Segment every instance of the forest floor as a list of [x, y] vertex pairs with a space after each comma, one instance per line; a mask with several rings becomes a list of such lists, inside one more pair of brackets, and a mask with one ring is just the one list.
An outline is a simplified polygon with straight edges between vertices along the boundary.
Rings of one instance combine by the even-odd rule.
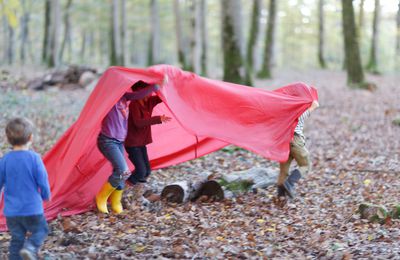
[[[103, 216], [94, 211], [50, 221], [51, 232], [41, 251], [43, 259], [347, 259], [400, 259], [400, 220], [388, 219], [384, 224], [372, 223], [361, 218], [357, 212], [358, 205], [363, 202], [384, 205], [389, 208], [400, 201], [400, 127], [392, 122], [400, 117], [400, 76], [368, 76], [369, 80], [377, 84], [378, 88], [375, 92], [349, 89], [345, 86], [346, 76], [342, 71], [278, 71], [274, 80], [256, 81], [256, 86], [272, 89], [297, 81], [303, 81], [318, 88], [321, 107], [313, 113], [306, 125], [307, 146], [311, 154], [313, 170], [299, 185], [297, 198], [282, 204], [275, 202], [276, 187], [245, 193], [222, 202], [204, 203], [191, 202], [182, 205], [160, 204], [156, 207], [134, 207], [119, 215]], [[82, 89], [70, 91], [50, 90], [42, 92], [3, 90], [0, 99], [1, 112], [0, 125], [3, 129], [5, 117], [22, 114], [31, 118], [38, 128], [38, 138], [34, 147], [40, 153], [46, 152], [67, 127], [75, 120], [90, 91]], [[274, 168], [278, 172], [278, 164], [241, 149], [225, 149], [186, 163], [152, 172], [150, 183], [160, 183], [186, 179], [205, 170], [218, 173], [234, 172], [258, 166]], [[8, 233], [0, 233], [0, 255], [5, 258], [10, 237]], [[8, 150], [2, 130], [0, 136], [0, 156]]]

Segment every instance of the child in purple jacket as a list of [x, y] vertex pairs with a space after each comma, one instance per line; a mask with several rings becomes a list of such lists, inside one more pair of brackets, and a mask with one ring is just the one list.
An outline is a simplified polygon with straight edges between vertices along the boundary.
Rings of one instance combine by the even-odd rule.
[[108, 213], [107, 202], [109, 198], [112, 210], [117, 214], [123, 211], [121, 200], [125, 184], [125, 180], [129, 177], [130, 173], [124, 154], [124, 141], [127, 135], [129, 107], [128, 109], [129, 101], [141, 99], [159, 89], [158, 85], [153, 85], [138, 91], [125, 93], [121, 98], [111, 109], [102, 122], [102, 128], [97, 140], [97, 145], [100, 151], [112, 165], [113, 171], [108, 180], [103, 186], [96, 196], [96, 204], [99, 211], [103, 213]]
[[24, 118], [14, 118], [8, 122], [5, 130], [7, 138], [13, 149], [4, 156], [0, 161], [0, 193], [4, 186], [4, 214], [6, 218], [7, 226], [11, 234], [11, 239], [9, 249], [9, 260], [30, 259], [37, 259], [37, 253], [48, 233], [48, 226], [44, 215], [43, 200], [49, 200], [51, 195], [48, 179], [47, 172], [39, 154], [28, 149], [33, 138], [33, 126], [31, 122]]

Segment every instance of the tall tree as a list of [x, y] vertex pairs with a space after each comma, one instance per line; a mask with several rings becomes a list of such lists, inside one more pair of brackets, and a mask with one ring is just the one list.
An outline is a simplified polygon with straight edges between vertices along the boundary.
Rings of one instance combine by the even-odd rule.
[[189, 41], [190, 51], [189, 55], [190, 59], [189, 66], [190, 70], [199, 73], [200, 68], [200, 55], [199, 51], [200, 51], [199, 45], [201, 44], [199, 20], [200, 20], [199, 15], [199, 5], [197, 0], [191, 0], [190, 3], [190, 34]]
[[201, 75], [206, 76], [207, 74], [207, 56], [208, 46], [207, 41], [208, 43], [207, 23], [206, 13], [207, 11], [207, 4], [206, 0], [200, 0], [199, 13], [200, 24], [201, 44], [201, 55], [200, 59], [201, 67]]
[[397, 15], [396, 20], [397, 33], [396, 36], [396, 52], [397, 56], [399, 56], [400, 58], [400, 0], [399, 0], [398, 7]]
[[21, 35], [20, 56], [20, 60], [23, 65], [26, 61], [27, 52], [28, 52], [30, 44], [29, 35], [29, 30], [30, 14], [30, 10], [29, 10], [27, 5], [26, 0], [22, 0], [21, 2], [22, 10], [21, 23], [21, 29], [20, 31]]
[[358, 42], [358, 38], [356, 32], [356, 27], [355, 23], [354, 10], [352, 0], [342, 0], [342, 22], [344, 37], [345, 56], [347, 75], [347, 80], [349, 85], [353, 87], [359, 87], [361, 88], [365, 86], [364, 81], [364, 74], [361, 63], [359, 46]]
[[159, 11], [158, 0], [151, 0], [150, 4], [151, 14], [150, 16], [151, 30], [149, 49], [148, 56], [148, 65], [152, 65], [157, 63], [160, 62], [159, 52], [160, 46], [160, 28], [159, 15]]
[[64, 33], [60, 51], [60, 59], [63, 60], [65, 48], [67, 45], [68, 51], [68, 59], [66, 60], [70, 61], [71, 60], [72, 50], [72, 44], [71, 27], [70, 16], [71, 10], [72, 0], [68, 0], [64, 9], [64, 15], [63, 19], [64, 25]]
[[58, 0], [53, 0], [51, 1], [50, 10], [51, 11], [50, 28], [49, 34], [48, 51], [47, 61], [46, 63], [48, 67], [52, 67], [60, 65], [59, 64], [59, 42], [60, 20], [60, 1]]
[[380, 12], [380, 0], [375, 0], [375, 5], [373, 22], [372, 27], [373, 34], [372, 35], [370, 52], [369, 61], [367, 66], [367, 70], [371, 72], [376, 74], [379, 73], [378, 68], [377, 54], [378, 48], [379, 32]]
[[112, 12], [110, 19], [111, 23], [110, 28], [110, 61], [110, 65], [122, 65], [121, 56], [121, 43], [120, 22], [120, 9], [119, 0], [112, 0], [111, 4], [111, 8]]
[[359, 4], [359, 8], [358, 25], [358, 31], [360, 39], [361, 41], [361, 38], [364, 26], [365, 21], [364, 10], [365, 0], [361, 0]]
[[127, 61], [128, 62], [127, 43], [127, 26], [126, 7], [126, 0], [121, 0], [121, 45], [120, 49], [121, 55], [121, 65], [126, 65]]
[[14, 63], [15, 59], [15, 40], [16, 42], [15, 35], [15, 30], [12, 24], [10, 24], [5, 18], [5, 29], [7, 37], [5, 38], [6, 40], [6, 52], [5, 54], [7, 62], [10, 65]]
[[238, 35], [239, 31], [237, 29], [237, 20], [239, 17], [235, 14], [239, 10], [240, 4], [239, 0], [221, 0], [222, 20], [222, 45], [223, 49], [224, 71], [223, 80], [226, 81], [241, 84], [245, 84], [246, 74], [246, 70], [244, 62], [241, 54], [240, 43], [240, 36]]
[[174, 0], [173, 7], [174, 5], [175, 26], [176, 39], [178, 56], [178, 61], [184, 70], [188, 70], [187, 58], [187, 54], [184, 37], [183, 30], [183, 22], [181, 14], [180, 1], [181, 0]]
[[262, 1], [260, 0], [253, 0], [253, 8], [251, 17], [250, 32], [247, 45], [247, 65], [250, 70], [252, 70], [254, 65], [254, 48], [255, 48], [259, 33], [260, 24], [260, 20]]
[[265, 43], [264, 56], [263, 64], [261, 70], [258, 75], [261, 78], [271, 78], [272, 76], [272, 70], [273, 54], [274, 40], [275, 33], [274, 33], [276, 25], [277, 5], [277, 1], [275, 0], [270, 0], [269, 5], [269, 10], [268, 21], [266, 29]]
[[44, 16], [45, 14], [44, 21], [44, 31], [43, 38], [42, 57], [42, 61], [44, 64], [48, 60], [49, 48], [50, 37], [51, 17], [51, 0], [45, 0], [45, 7]]
[[324, 37], [325, 33], [324, 26], [324, 0], [319, 0], [318, 3], [318, 15], [319, 19], [318, 30], [319, 34], [318, 35], [318, 60], [321, 68], [326, 68], [326, 65], [324, 55]]

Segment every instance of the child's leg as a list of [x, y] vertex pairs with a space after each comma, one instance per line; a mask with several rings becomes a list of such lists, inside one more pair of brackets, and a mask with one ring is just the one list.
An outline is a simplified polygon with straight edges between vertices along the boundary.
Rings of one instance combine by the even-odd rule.
[[151, 168], [149, 160], [147, 151], [147, 147], [145, 145], [142, 149], [142, 152], [145, 164], [146, 169], [145, 178], [147, 179], [149, 176], [151, 172]]
[[283, 185], [284, 182], [288, 176], [288, 174], [291, 162], [292, 162], [293, 158], [290, 153], [288, 160], [286, 162], [280, 163], [280, 172], [278, 178], [277, 185]]
[[[145, 182], [146, 172], [147, 172], [146, 167], [146, 159], [143, 152], [143, 147], [126, 147], [126, 151], [128, 152], [130, 161], [134, 164], [135, 168], [134, 172], [131, 175], [128, 179], [132, 184], [135, 184], [139, 182]], [[145, 145], [144, 148], [146, 148]]]
[[44, 241], [47, 236], [49, 231], [47, 222], [44, 216], [45, 215], [36, 215], [34, 216], [29, 216], [25, 217], [26, 219], [26, 227], [31, 233], [31, 234], [25, 243], [24, 248], [31, 250], [37, 254], [39, 249], [42, 245]]
[[124, 189], [124, 174], [129, 171], [124, 155], [124, 150], [123, 143], [117, 140], [113, 139], [100, 135], [98, 139], [98, 147], [101, 152], [111, 163], [113, 168], [113, 172], [111, 176], [110, 176], [108, 180], [112, 187], [117, 188]]
[[311, 166], [309, 157], [309, 153], [305, 146], [305, 141], [303, 137], [296, 135], [293, 141], [293, 146], [291, 150], [291, 153], [298, 165], [298, 168], [300, 172], [303, 177], [306, 176], [311, 169]]
[[11, 239], [9, 247], [9, 259], [12, 260], [17, 259], [21, 259], [19, 253], [20, 251], [23, 247], [25, 240], [25, 236], [27, 231], [24, 226], [21, 222], [21, 217], [6, 217], [6, 220], [7, 226], [11, 235]]

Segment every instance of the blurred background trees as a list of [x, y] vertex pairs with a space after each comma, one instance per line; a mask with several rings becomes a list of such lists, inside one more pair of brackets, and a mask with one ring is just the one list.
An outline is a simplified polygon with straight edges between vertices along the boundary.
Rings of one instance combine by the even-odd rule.
[[[222, 78], [229, 81], [250, 84], [254, 77], [273, 77], [273, 69], [280, 68], [312, 69], [317, 68], [346, 69], [349, 74], [349, 82], [363, 81], [363, 70], [374, 73], [394, 73], [400, 69], [400, 0], [289, 0], [285, 1], [269, 0], [117, 0], [87, 0], [83, 1], [65, 0], [0, 0], [1, 14], [0, 48], [3, 58], [0, 62], [3, 67], [21, 66], [37, 68], [64, 67], [73, 64], [86, 65], [101, 68], [113, 65], [146, 67], [153, 64], [166, 63], [176, 65], [199, 74]], [[351, 6], [353, 15], [347, 12]], [[354, 28], [346, 25], [354, 22]]]

